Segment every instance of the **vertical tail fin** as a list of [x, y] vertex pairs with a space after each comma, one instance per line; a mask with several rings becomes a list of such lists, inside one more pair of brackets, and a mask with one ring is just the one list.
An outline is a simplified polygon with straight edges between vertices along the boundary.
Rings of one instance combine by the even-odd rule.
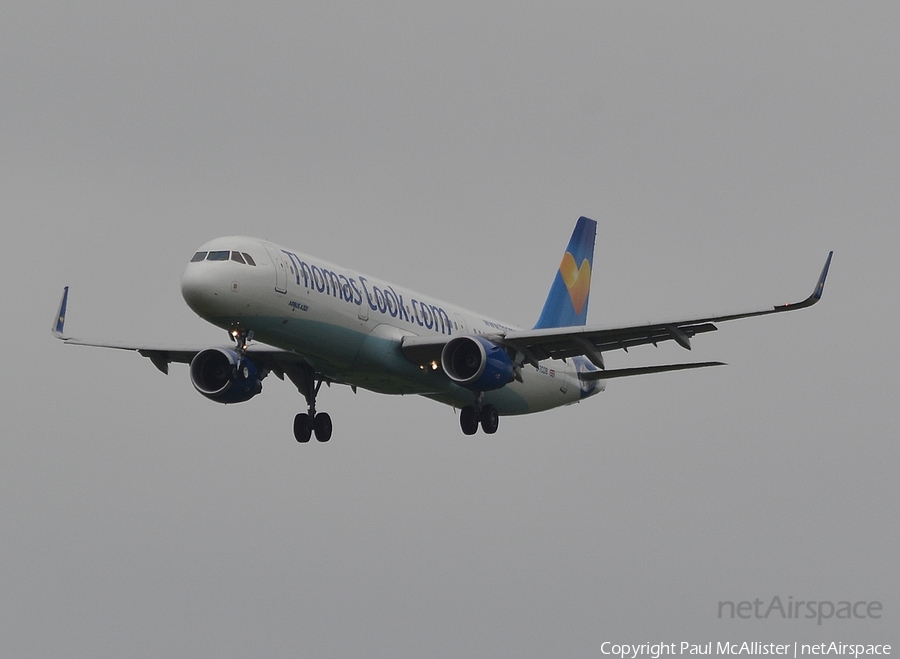
[[536, 329], [585, 325], [587, 316], [596, 228], [596, 221], [585, 217], [579, 217], [539, 318], [534, 328]]

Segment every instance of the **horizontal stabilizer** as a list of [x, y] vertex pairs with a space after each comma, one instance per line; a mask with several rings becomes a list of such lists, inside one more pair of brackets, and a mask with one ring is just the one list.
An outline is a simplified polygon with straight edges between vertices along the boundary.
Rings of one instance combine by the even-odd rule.
[[702, 362], [678, 364], [674, 364], [618, 369], [598, 371], [579, 372], [579, 378], [584, 381], [605, 380], [615, 378], [670, 371], [693, 369], [713, 366], [726, 365], [722, 362], [715, 361], [711, 362]]

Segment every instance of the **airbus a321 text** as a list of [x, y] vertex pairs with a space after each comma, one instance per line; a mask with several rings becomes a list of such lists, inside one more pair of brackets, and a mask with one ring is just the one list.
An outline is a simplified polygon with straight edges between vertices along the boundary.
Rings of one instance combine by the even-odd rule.
[[537, 322], [532, 329], [522, 329], [264, 240], [237, 236], [218, 238], [201, 246], [187, 265], [180, 284], [184, 300], [201, 318], [227, 331], [233, 342], [224, 346], [181, 347], [83, 340], [66, 336], [64, 326], [69, 287], [65, 287], [52, 333], [66, 343], [138, 351], [166, 374], [170, 362], [188, 363], [192, 385], [208, 399], [224, 404], [247, 401], [261, 392], [263, 379], [270, 374], [289, 379], [304, 397], [308, 410], [295, 416], [293, 430], [297, 442], [328, 441], [333, 434], [329, 414], [316, 411], [316, 401], [322, 384], [338, 383], [386, 394], [418, 394], [460, 410], [459, 421], [464, 434], [497, 432], [500, 416], [528, 414], [578, 402], [604, 390], [606, 380], [625, 376], [715, 366], [723, 362], [692, 362], [607, 370], [604, 352], [671, 340], [689, 350], [693, 336], [715, 330], [718, 322], [795, 310], [813, 305], [820, 299], [833, 252], [829, 254], [812, 294], [803, 301], [748, 312], [620, 327], [586, 325], [597, 222], [584, 217], [578, 220]]

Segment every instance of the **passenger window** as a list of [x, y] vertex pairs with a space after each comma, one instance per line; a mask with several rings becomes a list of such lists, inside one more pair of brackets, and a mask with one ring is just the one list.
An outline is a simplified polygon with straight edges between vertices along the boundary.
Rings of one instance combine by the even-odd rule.
[[199, 252], [196, 252], [191, 259], [191, 262], [197, 262], [202, 261], [206, 258], [207, 254], [207, 252], [203, 251]]
[[207, 260], [212, 261], [225, 261], [229, 259], [230, 255], [230, 251], [210, 251], [207, 256]]
[[246, 253], [242, 253], [242, 254], [246, 261], [246, 263], [252, 266], [256, 266], [255, 262], [254, 261], [250, 255]]
[[243, 258], [240, 253], [236, 251], [232, 251], [231, 254], [231, 260], [242, 264], [246, 264]]

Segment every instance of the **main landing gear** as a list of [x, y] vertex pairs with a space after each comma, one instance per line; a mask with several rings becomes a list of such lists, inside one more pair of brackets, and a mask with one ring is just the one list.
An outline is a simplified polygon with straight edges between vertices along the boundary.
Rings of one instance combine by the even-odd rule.
[[323, 412], [317, 413], [313, 410], [308, 413], [300, 413], [295, 416], [293, 426], [294, 436], [297, 442], [304, 443], [308, 443], [314, 433], [318, 442], [325, 442], [329, 441], [332, 435], [332, 421], [329, 414]]
[[[285, 369], [285, 372], [294, 383], [307, 402], [308, 412], [295, 415], [293, 426], [294, 438], [300, 443], [308, 443], [314, 434], [318, 442], [327, 442], [331, 439], [333, 427], [331, 417], [326, 413], [316, 413], [315, 406], [316, 397], [325, 379], [307, 364], [298, 365], [295, 369]], [[235, 344], [235, 348], [242, 359], [253, 337], [253, 331], [235, 328], [229, 333]]]
[[460, 413], [460, 425], [462, 430], [465, 435], [473, 435], [478, 431], [479, 422], [485, 434], [493, 434], [497, 431], [499, 424], [499, 415], [496, 407], [490, 404], [482, 405], [483, 393], [478, 393], [476, 397], [475, 405], [470, 405], [463, 407]]
[[308, 406], [308, 413], [298, 413], [294, 419], [293, 428], [294, 436], [297, 442], [302, 443], [309, 442], [313, 433], [319, 442], [327, 442], [331, 439], [333, 427], [330, 415], [323, 412], [316, 413], [315, 404], [316, 397], [324, 380], [320, 375], [317, 380], [315, 371], [308, 366], [303, 366], [292, 379], [305, 398]]

